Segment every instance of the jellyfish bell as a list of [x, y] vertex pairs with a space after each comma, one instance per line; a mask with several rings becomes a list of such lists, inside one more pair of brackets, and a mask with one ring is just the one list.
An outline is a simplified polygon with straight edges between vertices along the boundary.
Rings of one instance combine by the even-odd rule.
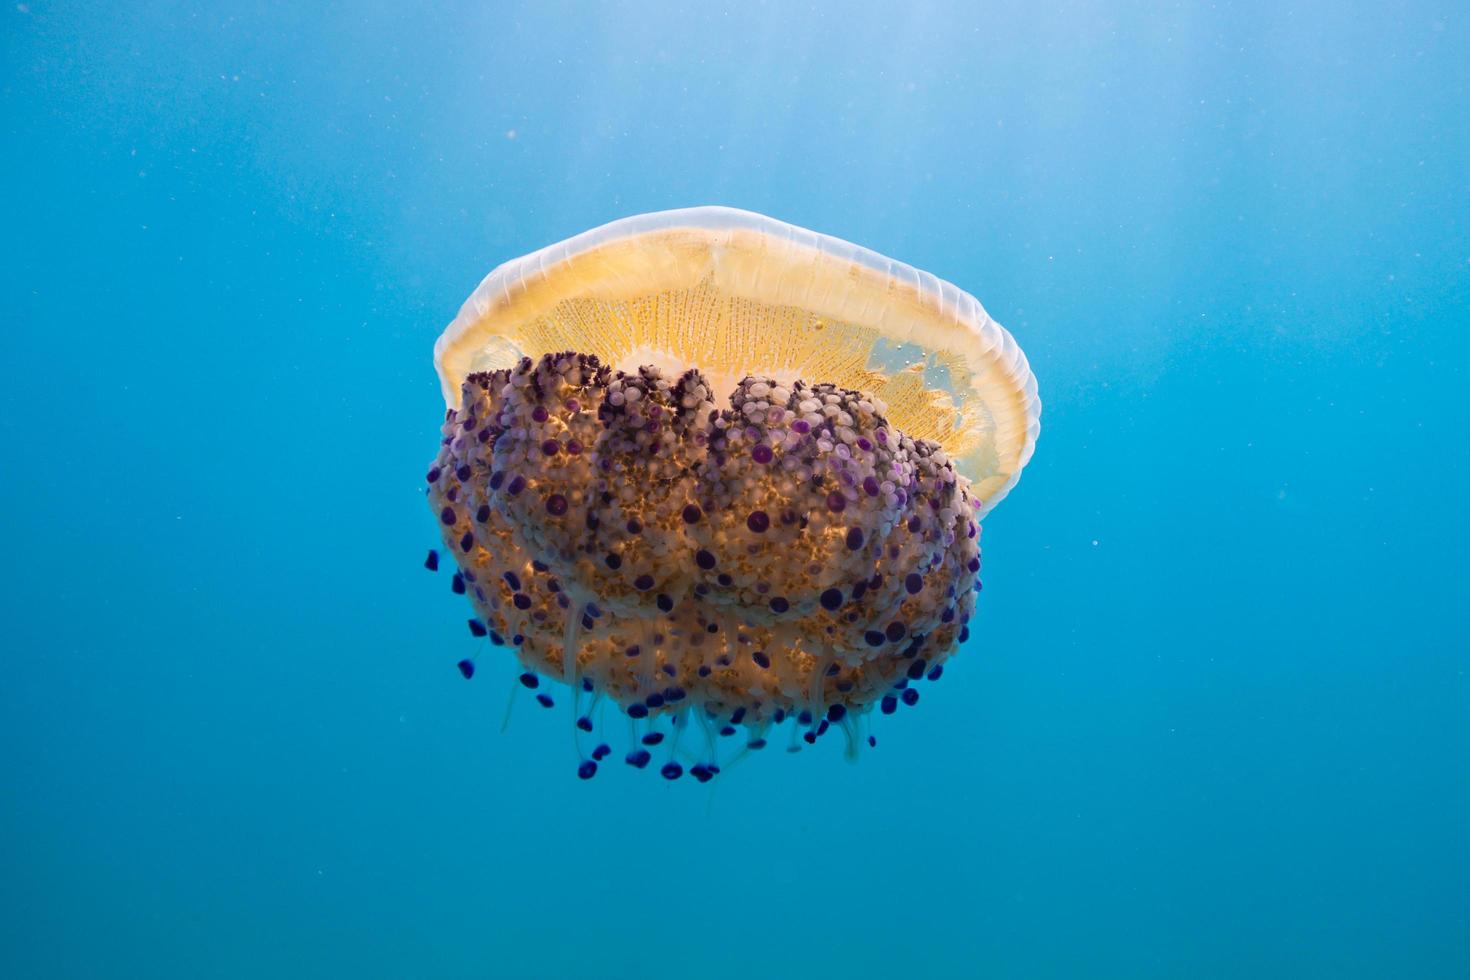
[[1040, 407], [1034, 378], [1018, 345], [969, 294], [942, 280], [847, 242], [745, 211], [718, 206], [651, 213], [615, 221], [500, 266], [484, 279], [436, 343], [434, 356], [447, 404], [457, 407], [461, 382], [471, 373], [512, 368], [523, 357], [563, 351], [594, 352], [607, 367], [630, 374], [649, 364], [670, 378], [697, 367], [720, 406], [745, 376], [764, 376], [780, 384], [826, 382], [885, 401], [889, 422], [912, 438], [937, 442], [970, 480], [974, 495], [988, 511], [1013, 486], [1036, 444]]
[[[967, 635], [979, 579], [979, 519], [1013, 487], [1036, 445], [1040, 408], [1034, 379], [1019, 347], [970, 295], [939, 279], [845, 242], [744, 211], [709, 206], [619, 220], [498, 267], [483, 281], [436, 343], [435, 360], [448, 408], [428, 493], [448, 550], [489, 642], [510, 645], [524, 670], [569, 682], [575, 697], [610, 701], [633, 718], [640, 740], [624, 758], [640, 769], [650, 763], [644, 739], [670, 755], [662, 773], [707, 779], [735, 754], [763, 747], [769, 727], [792, 720], [794, 746], [839, 727], [855, 747], [870, 708], [886, 714], [917, 700], [917, 682], [933, 678]], [[580, 760], [579, 775], [590, 776], [605, 753]], [[701, 738], [676, 737], [693, 725]]]

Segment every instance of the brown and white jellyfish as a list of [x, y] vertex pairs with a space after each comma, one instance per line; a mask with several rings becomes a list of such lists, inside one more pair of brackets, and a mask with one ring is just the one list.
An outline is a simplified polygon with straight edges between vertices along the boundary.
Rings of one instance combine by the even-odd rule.
[[[631, 720], [625, 762], [642, 770], [659, 754], [664, 777], [708, 780], [738, 756], [765, 747], [774, 728], [789, 723], [792, 749], [840, 729], [852, 751], [865, 740], [867, 717], [917, 703], [919, 681], [933, 681], [965, 639], [979, 586], [981, 518], [1015, 485], [1036, 444], [1040, 407], [1034, 378], [1019, 347], [973, 297], [945, 281], [848, 243], [752, 213], [706, 206], [622, 219], [500, 266], [481, 283], [435, 345], [435, 361], [448, 407], [438, 454], [428, 474], [428, 497], [456, 569], [452, 587], [473, 605], [470, 632], [513, 655], [527, 688], [556, 680], [569, 686], [577, 730], [599, 732], [593, 709], [612, 705]], [[612, 748], [603, 742], [579, 758], [579, 775], [589, 779]]]

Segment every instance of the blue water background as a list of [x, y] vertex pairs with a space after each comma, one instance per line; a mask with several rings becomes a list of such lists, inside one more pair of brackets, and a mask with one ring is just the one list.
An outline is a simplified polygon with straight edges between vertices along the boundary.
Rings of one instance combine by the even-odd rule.
[[[1470, 320], [1470, 13], [1457, 3], [645, 4], [28, 4], [0, 11], [4, 260], [0, 264], [0, 484], [6, 559], [0, 569], [0, 973], [7, 977], [1470, 977], [1470, 619], [1466, 599]], [[488, 656], [468, 685], [453, 664], [473, 649], [463, 601], [419, 565], [438, 532], [421, 494], [443, 407], [429, 357], [434, 337], [496, 263], [624, 214], [707, 203], [736, 205], [856, 241], [974, 291], [1028, 352], [1046, 402], [1039, 451], [1016, 491], [984, 522], [986, 585], [972, 640], [918, 707], [878, 725], [879, 748], [848, 766], [833, 739], [798, 757], [772, 753], [704, 788], [613, 768], [579, 783], [567, 716], [521, 701], [507, 734], [497, 731], [514, 667]]]

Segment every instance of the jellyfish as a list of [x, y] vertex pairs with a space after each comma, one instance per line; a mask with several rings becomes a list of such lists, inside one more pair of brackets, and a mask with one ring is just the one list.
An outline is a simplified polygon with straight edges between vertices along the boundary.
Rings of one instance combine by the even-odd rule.
[[[1025, 355], [973, 297], [945, 281], [841, 240], [733, 208], [700, 207], [621, 219], [500, 266], [485, 278], [438, 340], [433, 355], [447, 406], [438, 454], [427, 474], [429, 502], [453, 565], [452, 588], [470, 600], [475, 640], [508, 649], [522, 685], [545, 706], [569, 699], [577, 735], [579, 776], [589, 779], [613, 751], [594, 718], [610, 712], [629, 718], [624, 763], [705, 782], [789, 730], [789, 751], [841, 731], [850, 752], [876, 742], [869, 721], [917, 703], [921, 682], [934, 682], [968, 635], [980, 582], [980, 520], [1014, 487], [1039, 435], [1040, 401]], [[467, 656], [458, 666], [469, 679], [476, 660]]]

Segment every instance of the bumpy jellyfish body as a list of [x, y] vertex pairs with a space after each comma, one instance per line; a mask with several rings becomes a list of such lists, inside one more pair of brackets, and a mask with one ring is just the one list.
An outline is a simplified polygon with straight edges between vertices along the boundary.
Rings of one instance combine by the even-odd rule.
[[[635, 721], [624, 761], [643, 769], [661, 752], [663, 776], [709, 779], [741, 753], [764, 747], [771, 727], [791, 722], [793, 748], [837, 727], [855, 749], [866, 715], [917, 703], [919, 681], [934, 680], [968, 633], [980, 580], [979, 518], [1013, 485], [1034, 446], [1040, 414], [1035, 385], [1019, 349], [970, 296], [860, 248], [744, 212], [704, 208], [626, 219], [501, 267], [482, 284], [435, 349], [448, 404], [440, 451], [428, 474], [430, 502], [456, 565], [453, 586], [473, 603], [472, 633], [512, 652], [527, 688], [558, 680], [570, 686], [581, 731], [594, 730], [582, 705], [609, 701]], [[578, 762], [585, 779], [612, 749], [600, 743]]]

